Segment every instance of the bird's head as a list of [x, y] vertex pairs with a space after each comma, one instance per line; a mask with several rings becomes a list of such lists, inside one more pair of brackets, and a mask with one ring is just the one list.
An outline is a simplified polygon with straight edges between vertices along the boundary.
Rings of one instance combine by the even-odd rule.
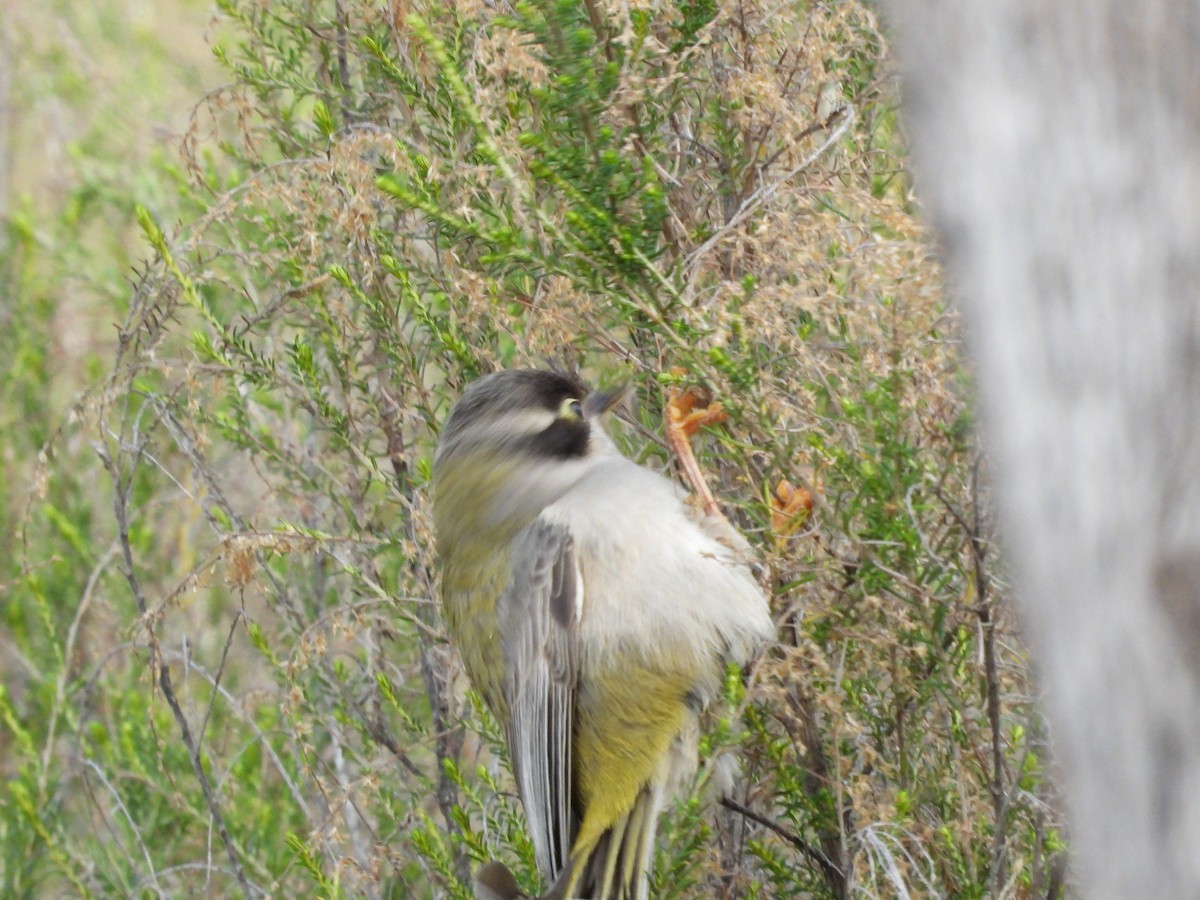
[[544, 370], [508, 370], [491, 374], [471, 384], [456, 403], [442, 431], [434, 467], [434, 517], [443, 551], [463, 536], [505, 538], [523, 527], [578, 480], [595, 462], [618, 452], [600, 423], [603, 416], [620, 404], [626, 395], [625, 389], [608, 392], [591, 391], [578, 377]]

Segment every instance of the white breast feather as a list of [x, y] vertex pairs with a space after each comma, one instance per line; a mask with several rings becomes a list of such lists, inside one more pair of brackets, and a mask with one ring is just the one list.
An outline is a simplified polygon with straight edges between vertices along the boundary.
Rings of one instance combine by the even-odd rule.
[[750, 655], [774, 633], [767, 602], [747, 566], [733, 552], [701, 529], [681, 501], [681, 491], [669, 480], [622, 458], [612, 458], [597, 466], [545, 514], [568, 523], [574, 538], [588, 601], [581, 607], [583, 643], [594, 660], [613, 652], [645, 649], [651, 659], [669, 647], [673, 654], [691, 654], [710, 659], [720, 653], [740, 662]]

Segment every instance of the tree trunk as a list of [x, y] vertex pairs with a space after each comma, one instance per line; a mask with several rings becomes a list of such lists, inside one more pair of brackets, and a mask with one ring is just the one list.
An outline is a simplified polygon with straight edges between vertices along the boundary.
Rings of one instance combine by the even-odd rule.
[[956, 299], [962, 303], [978, 373], [984, 429], [993, 461], [1007, 544], [1030, 642], [1034, 645], [1066, 791], [1077, 875], [1090, 897], [1200, 897], [1200, 5], [1178, 0], [1017, 0], [892, 0], [919, 191], [938, 230]]

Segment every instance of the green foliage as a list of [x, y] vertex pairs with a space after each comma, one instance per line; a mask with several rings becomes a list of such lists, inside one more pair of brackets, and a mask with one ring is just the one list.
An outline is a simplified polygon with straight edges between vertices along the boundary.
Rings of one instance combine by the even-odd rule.
[[[780, 628], [780, 641], [749, 673], [729, 672], [725, 702], [708, 723], [695, 790], [667, 812], [657, 850], [653, 897], [1013, 896], [1043, 888], [1062, 853], [1044, 735], [991, 547], [990, 507], [946, 310], [906, 188], [883, 41], [870, 6], [690, 1], [628, 10], [572, 0], [477, 4], [221, 0], [213, 55], [228, 82], [195, 109], [178, 159], [159, 159], [115, 192], [104, 179], [120, 163], [109, 149], [48, 225], [28, 203], [6, 217], [3, 278], [16, 302], [1, 333], [6, 453], [23, 463], [29, 490], [0, 486], [8, 557], [4, 612], [12, 655], [0, 692], [2, 889], [5, 896], [230, 893], [310, 896], [471, 897], [471, 873], [485, 860], [504, 859], [527, 891], [542, 890], [497, 726], [466, 687], [440, 626], [426, 492], [437, 429], [464, 383], [501, 365], [567, 364], [596, 382], [631, 380], [642, 402], [616, 429], [621, 446], [651, 466], [666, 460], [657, 441], [667, 392], [706, 384], [730, 417], [697, 439], [698, 455], [722, 504], [759, 550]], [[107, 362], [83, 362], [89, 387], [68, 410], [50, 353], [68, 270], [88, 273], [105, 316], [122, 318]], [[95, 238], [102, 220], [119, 221], [149, 256], [127, 289], [128, 250]], [[731, 801], [716, 809], [731, 755], [743, 761]], [[807, 490], [813, 509], [783, 507]]]

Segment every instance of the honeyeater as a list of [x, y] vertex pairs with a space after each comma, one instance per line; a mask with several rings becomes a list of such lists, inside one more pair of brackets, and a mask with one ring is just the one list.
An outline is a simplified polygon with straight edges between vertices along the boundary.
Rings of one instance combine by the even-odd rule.
[[[433, 506], [445, 620], [471, 682], [502, 725], [547, 898], [646, 899], [657, 824], [663, 805], [695, 775], [699, 715], [721, 691], [727, 663], [749, 660], [774, 633], [767, 602], [747, 565], [747, 545], [720, 516], [705, 517], [685, 502], [682, 490], [667, 478], [620, 455], [600, 421], [620, 401], [624, 392], [592, 392], [573, 375], [541, 370], [507, 370], [486, 376], [467, 387], [443, 427], [434, 467]], [[475, 886], [479, 898], [521, 897], [509, 870], [494, 862], [481, 870]]]

